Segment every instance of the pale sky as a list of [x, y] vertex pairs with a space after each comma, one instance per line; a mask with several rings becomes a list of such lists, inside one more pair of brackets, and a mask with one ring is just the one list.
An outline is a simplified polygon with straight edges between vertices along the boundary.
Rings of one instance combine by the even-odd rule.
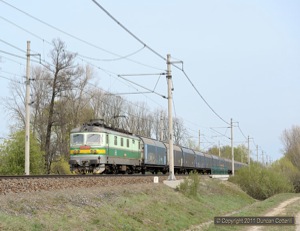
[[[282, 156], [282, 144], [280, 137], [284, 129], [289, 129], [294, 125], [300, 125], [300, 93], [299, 89], [300, 81], [300, 0], [189, 0], [139, 1], [135, 0], [119, 1], [97, 1], [131, 32], [151, 48], [164, 57], [171, 53], [172, 61], [183, 61], [184, 71], [200, 93], [212, 108], [223, 120], [214, 114], [197, 93], [181, 70], [172, 67], [172, 76], [174, 87], [174, 115], [183, 119], [192, 139], [197, 143], [199, 129], [201, 133], [201, 145], [204, 149], [214, 145], [230, 145], [230, 130], [224, 120], [230, 122], [231, 117], [235, 123], [234, 134], [235, 146], [242, 144], [247, 145], [245, 137], [250, 136], [251, 157], [256, 160], [256, 150], [255, 145], [259, 145], [259, 155], [263, 152], [274, 161]], [[6, 89], [1, 91], [0, 97], [6, 97], [9, 93], [7, 87], [10, 79], [15, 77], [24, 82], [26, 60], [4, 53], [6, 52], [25, 57], [26, 41], [30, 40], [32, 53], [40, 53], [43, 60], [49, 61], [48, 53], [53, 47], [47, 43], [58, 37], [66, 43], [68, 50], [79, 53], [77, 61], [83, 65], [92, 65], [94, 69], [94, 80], [100, 88], [115, 93], [137, 93], [145, 90], [117, 77], [118, 74], [154, 74], [150, 76], [125, 77], [163, 95], [168, 95], [165, 76], [159, 77], [158, 73], [165, 72], [166, 62], [146, 47], [128, 59], [116, 59], [138, 51], [143, 46], [110, 18], [91, 0], [70, 0], [60, 1], [56, 0], [32, 1], [10, 0], [11, 7], [0, 0], [0, 27], [2, 32], [0, 36], [0, 82]], [[155, 94], [129, 94], [122, 96], [133, 102], [144, 102], [149, 106], [149, 110], [162, 109], [167, 111], [167, 101]], [[0, 117], [1, 137], [6, 136], [9, 122], [3, 111]]]

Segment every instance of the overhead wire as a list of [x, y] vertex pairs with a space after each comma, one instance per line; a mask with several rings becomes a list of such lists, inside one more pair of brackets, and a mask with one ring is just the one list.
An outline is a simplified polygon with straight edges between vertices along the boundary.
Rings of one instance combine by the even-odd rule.
[[166, 58], [157, 52], [145, 43], [135, 35], [120, 22], [113, 16], [101, 5], [95, 0], [91, 0], [103, 11], [114, 21], [127, 32], [140, 43], [144, 46], [146, 47], [155, 54], [162, 59], [166, 61]]
[[21, 82], [7, 77], [0, 75], [0, 79], [1, 78], [8, 80], [12, 82], [15, 82], [21, 84], [25, 84]]
[[0, 40], [1, 42], [6, 44], [7, 45], [16, 49], [26, 54], [26, 51], [19, 48], [10, 43], [5, 41], [1, 39]]
[[[103, 11], [113, 20], [121, 27], [127, 32], [134, 38], [139, 42], [142, 44], [155, 54], [161, 58], [166, 61], [166, 58], [154, 50], [146, 44], [128, 29], [120, 22], [113, 16], [101, 5], [95, 0], [91, 0]], [[225, 119], [218, 114], [206, 100], [198, 90], [182, 67], [181, 70], [178, 66], [174, 65], [172, 66], [174, 66], [182, 71], [185, 76], [188, 80], [189, 82], [200, 97], [213, 113], [226, 124], [229, 125], [231, 125]], [[243, 136], [246, 138], [239, 125], [238, 127]]]
[[0, 52], [5, 54], [19, 58], [27, 60], [26, 59], [28, 58], [19, 55], [13, 54], [13, 53], [1, 50], [0, 51]]
[[[123, 56], [115, 53], [107, 50], [105, 49], [78, 37], [67, 32], [40, 19], [10, 4], [3, 0], [0, 0], [1, 2], [18, 11], [35, 20], [43, 24], [68, 36], [85, 44], [100, 50], [111, 55], [118, 57], [120, 59], [116, 59], [119, 60], [123, 57], [123, 59], [125, 59], [135, 63], [141, 65], [151, 68], [159, 70], [161, 70], [161, 68], [154, 67], [146, 64], [141, 63], [137, 61], [130, 59], [126, 57], [127, 55]], [[140, 51], [144, 49], [144, 47], [140, 49], [139, 48], [138, 52]], [[132, 53], [128, 56], [132, 56], [133, 55]], [[133, 52], [136, 54], [137, 52]]]
[[183, 69], [182, 70], [182, 71], [184, 75], [188, 80], [189, 82], [200, 97], [203, 101], [210, 109], [218, 118], [222, 120], [225, 124], [230, 125], [230, 123], [229, 123], [218, 114], [206, 100], [198, 90], [193, 83], [189, 77]]
[[[118, 57], [119, 58], [113, 59], [96, 59], [85, 56], [79, 54], [78, 56], [96, 61], [114, 61], [122, 59], [127, 58], [139, 52], [145, 48], [145, 47], [162, 59], [166, 61], [166, 58], [157, 52], [145, 43], [139, 38], [135, 35], [122, 24], [114, 17], [103, 7], [96, 1], [92, 0], [98, 7], [102, 10], [121, 27], [140, 43], [144, 46], [143, 47], [134, 52], [124, 56], [121, 56], [93, 44], [75, 36], [60, 29], [56, 27], [25, 12], [2, 0], [0, 0], [2, 2], [30, 17], [51, 28], [59, 31], [62, 33], [67, 35], [88, 45], [92, 46], [105, 52]], [[193, 83], [185, 71], [181, 69], [175, 65], [172, 65], [181, 70], [189, 82], [197, 93], [204, 102], [214, 114], [225, 123], [229, 125], [229, 123], [218, 114], [206, 100], [198, 90]], [[8, 22], [38, 38], [50, 44], [49, 42], [27, 30], [0, 16], [4, 20]], [[20, 58], [27, 59], [22, 57], [0, 50], [0, 52]], [[244, 137], [246, 138], [240, 127], [238, 127]], [[149, 66], [147, 67], [155, 68], [148, 65], [145, 66]], [[23, 50], [19, 49], [20, 51], [24, 52]], [[128, 80], [124, 78], [125, 81], [129, 81]], [[144, 65], [138, 62], [136, 63]], [[127, 60], [134, 61], [129, 59]], [[159, 95], [163, 97], [162, 95], [158, 94]], [[174, 98], [173, 103], [174, 105]]]
[[0, 72], [1, 72], [15, 76], [23, 77], [25, 76], [20, 75], [10, 72], [4, 71], [1, 69], [0, 68]]
[[241, 133], [246, 140], [248, 139], [245, 135], [241, 129], [239, 125], [239, 122], [238, 124], [238, 128]]
[[49, 41], [45, 40], [39, 36], [22, 27], [7, 19], [1, 16], [0, 17], [1, 19], [11, 24], [20, 29], [33, 36], [41, 40], [46, 42], [51, 45], [52, 45]]
[[8, 57], [1, 55], [1, 58], [3, 58], [15, 63], [21, 66], [25, 66], [25, 64], [18, 62], [16, 60], [8, 58]]
[[[139, 49], [138, 50], [126, 55], [122, 56], [120, 54], [119, 58], [111, 59], [102, 59], [90, 57], [79, 53], [76, 54], [80, 57], [81, 57], [95, 61], [116, 61], [118, 60], [125, 59], [138, 53], [146, 47], [143, 47]], [[24, 31], [29, 34], [50, 45], [53, 46], [53, 43], [52, 43], [32, 32], [24, 28], [1, 16], [0, 17], [1, 19]], [[138, 64], [156, 69], [157, 68], [144, 64], [140, 63], [137, 61], [132, 60], [130, 61], [135, 62]], [[74, 53], [73, 51], [72, 53]]]
[[80, 57], [81, 57], [95, 61], [107, 62], [116, 61], [123, 59], [125, 59], [138, 53], [144, 49], [146, 47], [144, 46], [141, 48], [140, 48], [137, 50], [131, 53], [124, 56], [118, 57], [120, 58], [110, 59], [104, 59], [94, 58], [86, 56], [79, 54], [77, 55]]

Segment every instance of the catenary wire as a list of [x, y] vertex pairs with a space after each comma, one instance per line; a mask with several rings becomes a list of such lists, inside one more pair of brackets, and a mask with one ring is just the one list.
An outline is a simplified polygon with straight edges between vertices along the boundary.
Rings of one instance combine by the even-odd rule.
[[[37, 21], [47, 26], [64, 34], [68, 36], [85, 44], [98, 49], [102, 51], [117, 57], [119, 58], [118, 60], [123, 57], [125, 59], [137, 64], [145, 66], [151, 68], [159, 70], [161, 70], [161, 68], [154, 67], [150, 65], [144, 64], [138, 61], [133, 60], [125, 57], [128, 55], [123, 56], [107, 50], [89, 42], [80, 38], [54, 26], [32, 15], [8, 3], [3, 0], [0, 0], [3, 3], [20, 12]], [[139, 50], [141, 51], [144, 47], [143, 48]]]
[[95, 0], [91, 0], [103, 11], [112, 19], [121, 27], [127, 32], [134, 38], [144, 46], [146, 47], [155, 54], [159, 57], [166, 61], [166, 58], [160, 54], [150, 47], [135, 35], [130, 31], [113, 16], [101, 5], [96, 1]]

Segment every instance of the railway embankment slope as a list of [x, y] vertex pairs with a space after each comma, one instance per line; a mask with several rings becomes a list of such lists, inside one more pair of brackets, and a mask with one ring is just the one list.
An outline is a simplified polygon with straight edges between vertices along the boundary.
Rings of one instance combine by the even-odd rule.
[[[27, 192], [9, 193], [0, 195], [0, 230], [98, 230], [200, 230], [205, 229], [216, 230], [208, 223], [216, 216], [221, 216], [229, 214], [240, 215], [247, 214], [251, 212], [263, 212], [276, 205], [277, 199], [261, 202], [256, 201], [230, 182], [205, 177], [201, 177], [200, 182], [197, 186], [197, 194], [193, 194], [193, 186], [185, 185], [179, 190], [169, 187], [162, 183], [139, 183], [122, 185], [104, 186], [89, 184], [89, 187], [77, 187], [45, 190], [34, 192]], [[290, 194], [279, 197], [282, 201], [286, 198], [295, 196]], [[259, 206], [260, 203], [267, 203], [263, 207]], [[199, 224], [209, 224], [200, 228]]]

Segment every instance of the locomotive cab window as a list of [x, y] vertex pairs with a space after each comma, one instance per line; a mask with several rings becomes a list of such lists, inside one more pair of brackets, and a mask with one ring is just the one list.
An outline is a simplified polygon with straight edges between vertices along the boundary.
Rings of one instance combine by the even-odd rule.
[[127, 139], [127, 146], [129, 149], [129, 139]]
[[101, 138], [100, 134], [87, 134], [87, 137], [86, 144], [92, 145], [93, 144], [101, 144]]
[[123, 146], [123, 138], [121, 138], [121, 146]]
[[114, 145], [117, 145], [117, 136], [114, 136]]
[[71, 137], [71, 144], [74, 145], [80, 145], [84, 143], [84, 135], [82, 134], [72, 134]]

